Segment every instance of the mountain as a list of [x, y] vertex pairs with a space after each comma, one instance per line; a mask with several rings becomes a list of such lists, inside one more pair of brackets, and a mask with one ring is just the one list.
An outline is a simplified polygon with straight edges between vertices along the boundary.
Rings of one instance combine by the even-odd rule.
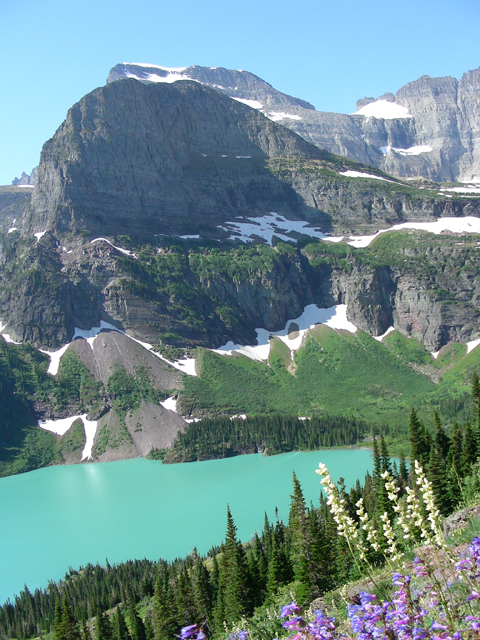
[[22, 172], [20, 179], [16, 177], [12, 182], [12, 186], [20, 186], [35, 185], [38, 168], [38, 166], [32, 170], [30, 176], [24, 172]]
[[[0, 357], [0, 390], [9, 409], [0, 425], [0, 461], [3, 474], [63, 461], [121, 459], [169, 448], [191, 420], [243, 414], [344, 415], [345, 406], [352, 418], [397, 423], [412, 404], [438, 408], [448, 420], [469, 408], [465, 395], [477, 357], [480, 311], [479, 266], [480, 200], [475, 190], [422, 180], [409, 182], [320, 148], [248, 105], [194, 79], [176, 79], [181, 72], [162, 70], [163, 82], [141, 82], [131, 77], [93, 90], [72, 107], [52, 139], [43, 146], [35, 188], [2, 187], [0, 191], [0, 315], [4, 340]], [[316, 113], [309, 105], [279, 93], [251, 74], [240, 73], [233, 80], [242, 101], [249, 87], [260, 87], [265, 104]], [[228, 85], [224, 70], [217, 70], [217, 84]], [[395, 330], [388, 341], [372, 340]], [[56, 435], [37, 429], [37, 420]], [[340, 387], [345, 401], [333, 392]]]
[[181, 79], [190, 79], [204, 84], [260, 110], [273, 120], [278, 121], [314, 144], [329, 151], [375, 167], [398, 177], [422, 177], [437, 181], [480, 181], [480, 67], [463, 75], [460, 80], [450, 77], [435, 78], [424, 76], [400, 88], [395, 95], [387, 93], [377, 98], [365, 98], [358, 101], [356, 113], [349, 115], [317, 111], [309, 104], [281, 93], [259, 78], [248, 72], [195, 66], [178, 69], [170, 69], [153, 65], [123, 63], [114, 67], [109, 73], [107, 83], [134, 77], [144, 83], [169, 83]]

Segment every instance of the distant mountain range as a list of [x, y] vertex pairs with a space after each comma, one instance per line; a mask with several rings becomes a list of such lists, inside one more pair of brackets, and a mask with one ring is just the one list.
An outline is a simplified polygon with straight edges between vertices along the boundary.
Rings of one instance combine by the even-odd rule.
[[154, 65], [124, 63], [115, 66], [110, 72], [107, 83], [132, 77], [146, 83], [174, 82], [180, 79], [193, 80], [209, 86], [264, 113], [269, 118], [296, 132], [308, 141], [326, 150], [375, 167], [398, 177], [422, 177], [437, 181], [480, 181], [480, 68], [466, 73], [458, 80], [449, 76], [436, 78], [424, 76], [400, 88], [395, 95], [387, 93], [377, 98], [364, 98], [358, 101], [356, 113], [350, 115], [317, 111], [307, 102], [279, 92], [266, 82], [249, 72], [196, 66], [177, 69], [171, 69]]

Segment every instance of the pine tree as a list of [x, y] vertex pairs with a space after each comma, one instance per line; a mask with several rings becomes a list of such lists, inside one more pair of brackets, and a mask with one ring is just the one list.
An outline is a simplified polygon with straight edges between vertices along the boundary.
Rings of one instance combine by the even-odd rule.
[[464, 433], [462, 455], [462, 459], [463, 471], [465, 475], [470, 473], [471, 468], [477, 459], [477, 442], [476, 435], [471, 425], [468, 421], [465, 426]]
[[400, 453], [399, 472], [399, 476], [400, 486], [405, 487], [408, 482], [408, 471], [403, 450]]
[[441, 424], [438, 414], [436, 410], [434, 410], [434, 416], [435, 436], [434, 443], [436, 448], [443, 460], [447, 460], [448, 453], [450, 446], [450, 440], [448, 436], [444, 430]]
[[99, 611], [96, 616], [95, 633], [95, 640], [111, 640], [113, 635], [111, 625], [109, 620], [105, 613]]
[[381, 469], [382, 473], [387, 471], [392, 475], [392, 467], [390, 457], [384, 436], [382, 431], [380, 434], [380, 445], [379, 449]]
[[152, 610], [152, 616], [156, 640], [171, 640], [171, 637], [177, 632], [178, 628], [176, 620], [176, 611], [175, 602], [170, 584], [168, 567], [164, 566], [162, 571], [156, 582], [155, 586]]
[[447, 479], [445, 463], [437, 447], [433, 447], [430, 456], [430, 461], [427, 470], [427, 474], [432, 486], [436, 506], [442, 515], [445, 516], [452, 512], [452, 499]]
[[212, 624], [211, 616], [213, 607], [212, 592], [208, 571], [203, 561], [197, 556], [194, 567], [194, 593], [195, 605], [200, 621], [207, 622], [209, 629]]
[[480, 384], [476, 369], [475, 369], [473, 373], [472, 380], [472, 389], [473, 415], [473, 424], [476, 431], [480, 430]]
[[60, 601], [57, 600], [55, 608], [55, 617], [53, 627], [53, 631], [55, 640], [80, 640], [80, 632], [71, 608], [67, 600], [66, 595], [64, 595], [62, 605], [60, 605]]
[[273, 597], [276, 593], [281, 582], [280, 565], [277, 545], [275, 537], [273, 535], [272, 544], [271, 555], [269, 559], [268, 568], [266, 589], [267, 595], [267, 603], [273, 602]]
[[176, 601], [176, 606], [178, 614], [177, 621], [180, 627], [194, 624], [196, 621], [197, 614], [195, 606], [192, 585], [185, 564], [183, 564], [177, 576]]
[[411, 462], [411, 472], [414, 467], [414, 461], [417, 460], [423, 467], [428, 462], [429, 448], [428, 442], [426, 440], [426, 433], [425, 429], [420, 422], [417, 417], [415, 410], [412, 407], [409, 426], [409, 436], [411, 452], [410, 458]]
[[145, 626], [137, 611], [136, 607], [134, 605], [130, 605], [128, 608], [130, 627], [130, 635], [133, 640], [146, 640]]
[[131, 638], [125, 620], [121, 606], [117, 606], [117, 608], [113, 623], [113, 636], [115, 640], [131, 640]]
[[217, 601], [216, 622], [223, 615], [223, 620], [227, 620], [230, 624], [238, 620], [244, 615], [248, 614], [250, 610], [250, 595], [248, 591], [249, 578], [247, 570], [243, 548], [236, 535], [237, 530], [229, 507], [227, 507], [227, 528], [224, 546], [219, 568], [219, 598], [221, 602], [221, 610]]
[[[91, 635], [85, 621], [85, 619], [82, 619], [80, 629], [80, 634], [81, 640], [91, 640]], [[126, 639], [121, 639], [124, 640], [128, 640]]]

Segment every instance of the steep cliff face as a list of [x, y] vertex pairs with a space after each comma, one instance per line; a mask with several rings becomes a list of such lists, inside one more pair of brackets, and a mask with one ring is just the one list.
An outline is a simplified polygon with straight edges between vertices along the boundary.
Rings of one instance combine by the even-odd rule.
[[263, 212], [274, 209], [295, 215], [300, 205], [298, 197], [289, 186], [276, 179], [264, 166], [265, 159], [275, 157], [323, 158], [328, 155], [289, 131], [273, 123], [254, 110], [198, 83], [186, 82], [156, 85], [130, 81], [110, 84], [87, 95], [69, 111], [67, 118], [55, 135], [43, 148], [36, 187], [33, 192], [31, 213], [25, 220], [24, 230], [28, 233], [47, 228], [63, 233], [83, 231], [106, 235], [126, 233], [150, 234], [191, 232], [191, 228], [214, 226], [236, 215]]
[[108, 76], [107, 83], [129, 78], [136, 78], [145, 83], [170, 83], [183, 78], [196, 80], [262, 111], [268, 117], [297, 133], [310, 142], [329, 151], [378, 168], [398, 177], [421, 177], [438, 181], [465, 180], [480, 180], [479, 142], [480, 96], [479, 80], [480, 68], [466, 73], [459, 80], [449, 77], [434, 78], [423, 76], [399, 89], [395, 95], [388, 93], [378, 98], [365, 98], [357, 102], [357, 114], [349, 115], [317, 111], [309, 104], [281, 93], [253, 74], [219, 68], [191, 67], [176, 70], [144, 65], [122, 64], [113, 68]]

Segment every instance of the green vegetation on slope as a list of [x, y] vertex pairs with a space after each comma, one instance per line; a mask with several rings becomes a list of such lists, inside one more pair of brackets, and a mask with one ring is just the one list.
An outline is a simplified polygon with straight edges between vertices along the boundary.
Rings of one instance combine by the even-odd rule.
[[222, 356], [206, 350], [197, 351], [199, 378], [186, 378], [184, 391], [180, 395], [181, 405], [186, 412], [246, 413], [250, 415], [282, 413], [288, 415], [308, 416], [323, 413], [357, 418], [379, 424], [402, 420], [412, 405], [416, 405], [426, 395], [435, 391], [435, 385], [427, 378], [404, 363], [380, 343], [363, 332], [353, 334], [319, 325], [309, 333], [305, 345], [295, 356], [295, 375], [285, 369], [285, 355], [278, 346], [271, 357], [271, 366], [239, 356]]

